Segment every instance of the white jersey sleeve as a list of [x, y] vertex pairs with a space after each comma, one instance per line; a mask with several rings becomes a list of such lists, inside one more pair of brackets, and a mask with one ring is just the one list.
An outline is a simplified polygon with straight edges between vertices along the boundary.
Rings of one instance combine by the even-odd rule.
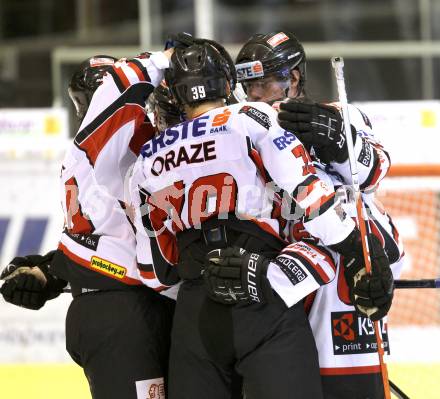
[[123, 59], [118, 61], [114, 65], [103, 78], [103, 82], [94, 93], [89, 109], [81, 125], [80, 130], [92, 122], [95, 118], [123, 94], [128, 88], [139, 83], [147, 83], [155, 87], [158, 85], [163, 78], [163, 70], [169, 66], [169, 60], [163, 53], [159, 52], [150, 55], [146, 55], [141, 58], [136, 58], [129, 60]]
[[318, 177], [309, 154], [305, 148], [293, 133], [283, 130], [277, 123], [277, 113], [272, 107], [264, 103], [251, 103], [253, 108], [269, 116], [269, 125], [267, 129], [261, 129], [262, 125], [249, 128], [249, 134], [257, 150], [261, 156], [263, 164], [271, 178], [280, 189], [285, 191], [294, 201], [288, 212], [284, 216], [288, 219], [297, 219], [299, 215], [303, 217], [305, 228], [314, 236], [318, 237], [324, 246], [338, 243], [347, 237], [354, 227], [354, 223], [351, 219], [343, 217], [335, 209], [338, 203], [334, 190]]
[[288, 307], [292, 306], [300, 301], [323, 285], [327, 284], [334, 279], [336, 271], [335, 259], [338, 258], [336, 254], [330, 250], [310, 242], [296, 242], [285, 247], [277, 258], [268, 265], [267, 277], [272, 287], [283, 300]]
[[[354, 148], [359, 176], [360, 187], [362, 191], [371, 191], [375, 189], [379, 183], [387, 174], [391, 164], [390, 158], [388, 153], [374, 135], [371, 123], [366, 115], [359, 109], [353, 105], [348, 105], [350, 123], [356, 130], [356, 140]], [[331, 171], [338, 173], [344, 183], [351, 184], [351, 172], [348, 158], [344, 163], [331, 162], [329, 166]], [[341, 108], [337, 102], [336, 104], [330, 104]]]

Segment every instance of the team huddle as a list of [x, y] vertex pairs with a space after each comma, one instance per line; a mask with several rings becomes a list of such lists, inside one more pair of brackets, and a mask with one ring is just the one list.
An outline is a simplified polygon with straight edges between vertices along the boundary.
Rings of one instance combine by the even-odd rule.
[[[373, 193], [390, 168], [390, 156], [374, 136], [369, 118], [357, 108], [349, 104], [350, 126], [345, 129], [339, 103], [318, 104], [306, 95], [306, 56], [302, 46], [291, 32], [275, 32], [253, 35], [241, 48], [235, 63], [221, 44], [182, 33], [171, 36], [163, 52], [144, 53], [131, 60], [98, 55], [82, 63], [69, 84], [69, 94], [75, 106], [80, 127], [61, 165], [61, 186], [65, 225], [57, 249], [47, 254], [14, 258], [0, 276], [5, 281], [0, 289], [5, 301], [34, 310], [67, 290], [74, 296], [66, 317], [66, 347], [73, 360], [84, 369], [93, 399], [121, 398], [216, 399], [238, 398], [255, 399], [295, 398], [358, 399], [383, 399], [384, 389], [372, 322], [379, 321], [385, 352], [389, 351], [386, 317], [393, 300], [393, 279], [401, 273], [403, 249], [390, 216], [376, 202]], [[366, 274], [361, 236], [355, 221], [356, 208], [345, 187], [352, 183], [345, 132], [352, 135], [362, 198], [370, 217], [368, 241], [372, 271]]]

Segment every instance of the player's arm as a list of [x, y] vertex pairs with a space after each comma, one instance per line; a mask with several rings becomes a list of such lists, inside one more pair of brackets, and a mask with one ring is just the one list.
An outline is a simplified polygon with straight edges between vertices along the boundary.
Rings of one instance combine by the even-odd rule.
[[52, 251], [44, 255], [30, 255], [23, 257], [16, 257], [4, 268], [0, 275], [0, 279], [4, 281], [0, 289], [5, 301], [21, 307], [34, 310], [38, 310], [44, 305], [47, 300], [53, 299], [60, 295], [67, 282], [53, 275], [50, 270], [50, 266], [56, 251]]
[[323, 247], [310, 243], [298, 242], [285, 247], [280, 254], [273, 259], [267, 258], [261, 254], [248, 252], [241, 248], [233, 247], [211, 251], [208, 255], [203, 276], [211, 298], [221, 303], [230, 304], [242, 301], [251, 301], [263, 303], [276, 301], [279, 296], [288, 307], [293, 306], [321, 286], [326, 284], [335, 277], [336, 266], [331, 252]]
[[[142, 113], [145, 105], [145, 100], [155, 87], [158, 86], [163, 78], [163, 72], [169, 65], [169, 60], [173, 51], [174, 50], [170, 49], [163, 52], [159, 52], [140, 58], [135, 58], [131, 60], [121, 60], [115, 63], [111, 70], [104, 76], [103, 81], [94, 94], [90, 104], [89, 108], [80, 128], [80, 132], [86, 128], [90, 131], [89, 125], [116, 101], [120, 101], [119, 107], [126, 103], [139, 104], [142, 108]], [[144, 96], [140, 97], [138, 91], [145, 91]], [[136, 89], [130, 89], [134, 85]]]
[[[282, 299], [289, 308], [334, 278], [336, 267], [334, 261], [336, 254], [327, 248], [307, 242], [298, 242], [287, 246], [275, 259], [268, 259], [257, 253], [250, 253], [241, 248], [233, 247], [215, 250], [208, 253], [203, 275], [209, 296], [215, 301], [226, 304], [252, 301], [262, 303], [270, 303]], [[374, 320], [379, 320], [389, 312], [393, 298], [393, 278], [388, 259], [378, 240], [371, 235], [370, 242], [372, 275], [366, 275], [359, 235], [355, 231], [349, 237], [333, 249], [344, 254], [344, 273], [349, 289], [351, 301], [359, 313]]]
[[[357, 266], [352, 269], [351, 278], [353, 288], [359, 271], [364, 268], [362, 253], [362, 247], [353, 245], [360, 242], [360, 237], [353, 220], [342, 211], [339, 200], [335, 195], [334, 190], [318, 177], [306, 150], [293, 134], [280, 128], [276, 121], [271, 119], [269, 129], [263, 134], [258, 133], [254, 130], [253, 138], [257, 149], [260, 153], [264, 164], [275, 183], [288, 194], [294, 200], [294, 204], [301, 208], [304, 227], [312, 236], [317, 237], [324, 246], [328, 246], [348, 259], [357, 258], [356, 262], [345, 262], [347, 268], [352, 264]], [[392, 279], [390, 284], [385, 282], [384, 289], [387, 293], [392, 289]], [[389, 269], [389, 262], [385, 261], [381, 269]], [[264, 107], [270, 116], [271, 108]], [[294, 216], [298, 217], [297, 211]]]
[[[345, 183], [351, 182], [351, 177], [342, 116], [337, 104], [320, 104], [316, 103], [308, 104], [298, 102], [290, 99], [288, 102], [280, 104], [279, 122], [282, 127], [293, 132], [307, 147], [312, 149], [320, 161], [328, 165], [341, 176]], [[376, 187], [381, 180], [387, 173], [390, 166], [390, 158], [386, 151], [374, 137], [370, 121], [367, 116], [354, 106], [350, 105], [349, 110], [351, 124], [350, 129], [352, 135], [357, 163], [361, 190], [370, 190]]]
[[129, 189], [133, 223], [136, 235], [136, 252], [139, 278], [147, 286], [159, 292], [172, 291], [174, 286], [178, 284], [180, 280], [176, 268], [178, 256], [177, 253], [177, 244], [175, 235], [166, 228], [162, 217], [166, 217], [160, 207], [156, 207], [144, 185], [145, 177], [143, 170], [143, 157], [139, 156], [132, 173], [129, 184]]
[[138, 156], [141, 145], [153, 136], [154, 132], [153, 126], [145, 121], [146, 117], [145, 104], [155, 85], [159, 84], [163, 76], [163, 69], [169, 65], [171, 49], [164, 52], [156, 53], [147, 58], [116, 62], [108, 74], [104, 76], [103, 81], [94, 94], [84, 119], [74, 140], [75, 146], [85, 154], [88, 162], [94, 167], [99, 161], [103, 149], [110, 140], [115, 149], [111, 163], [106, 161], [106, 175], [125, 177], [127, 161], [127, 153], [118, 149], [129, 148], [134, 155]]
[[276, 111], [266, 104], [258, 103], [258, 110], [265, 113], [270, 118], [266, 128], [260, 125], [258, 130], [255, 123], [248, 126], [248, 132], [254, 144], [262, 159], [264, 165], [273, 181], [284, 193], [285, 202], [291, 201], [290, 209], [284, 209], [283, 216], [287, 219], [295, 219], [302, 218], [305, 228], [311, 235], [320, 239], [322, 245], [330, 245], [340, 242], [346, 238], [355, 226], [354, 222], [339, 210], [340, 201], [333, 189], [318, 177], [309, 154], [303, 145], [294, 134], [281, 128], [276, 121]]

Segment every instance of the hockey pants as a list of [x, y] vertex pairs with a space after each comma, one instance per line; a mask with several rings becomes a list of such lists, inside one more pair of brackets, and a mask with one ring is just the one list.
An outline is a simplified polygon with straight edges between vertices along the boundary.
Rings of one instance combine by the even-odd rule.
[[322, 398], [321, 382], [316, 348], [310, 326], [301, 303], [289, 309], [282, 303], [262, 305], [258, 303], [229, 306], [216, 303], [207, 297], [203, 280], [199, 279], [185, 281], [180, 288], [173, 325], [169, 380], [169, 399], [231, 399], [231, 377], [234, 370], [243, 377], [243, 384], [247, 399], [318, 399]]
[[93, 399], [134, 399], [152, 397], [159, 399], [165, 399], [164, 378], [167, 372], [170, 332], [174, 302], [142, 286], [142, 288], [130, 290], [99, 291], [82, 294], [74, 298], [69, 308], [66, 320], [66, 347], [73, 360], [83, 368], [88, 381]]

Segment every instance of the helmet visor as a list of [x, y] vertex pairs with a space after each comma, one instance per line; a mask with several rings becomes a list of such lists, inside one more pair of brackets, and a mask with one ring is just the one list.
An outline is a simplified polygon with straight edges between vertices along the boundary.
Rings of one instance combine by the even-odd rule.
[[289, 79], [281, 79], [273, 75], [258, 79], [247, 80], [242, 82], [243, 87], [247, 95], [247, 101], [265, 102], [271, 104], [276, 101], [284, 99], [287, 95], [289, 89], [290, 81]]

